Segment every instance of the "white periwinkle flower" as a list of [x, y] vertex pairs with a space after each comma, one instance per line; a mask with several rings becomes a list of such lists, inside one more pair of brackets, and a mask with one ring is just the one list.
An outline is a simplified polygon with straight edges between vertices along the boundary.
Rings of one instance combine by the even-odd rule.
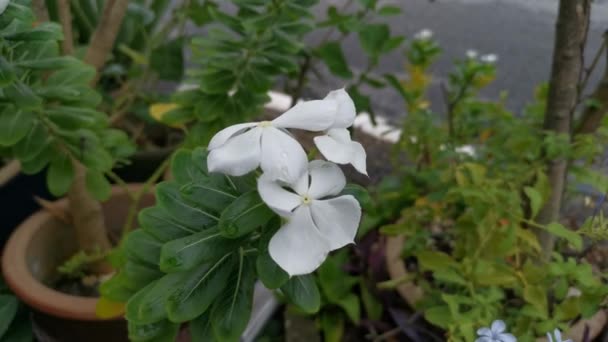
[[474, 342], [517, 342], [517, 339], [511, 334], [505, 332], [506, 328], [505, 323], [501, 320], [495, 320], [492, 324], [490, 328], [485, 327], [478, 329], [477, 333], [479, 337]]
[[549, 333], [547, 333], [547, 337], [549, 342], [572, 342], [572, 340], [570, 339], [566, 340], [562, 340], [562, 336], [560, 331], [559, 329], [555, 329], [553, 333], [555, 340], [551, 334]]
[[469, 59], [476, 59], [478, 56], [478, 52], [476, 50], [470, 49], [466, 51], [466, 57]]
[[432, 38], [433, 34], [433, 32], [429, 29], [422, 29], [422, 30], [418, 32], [414, 35], [414, 39], [419, 40], [428, 40]]
[[11, 0], [0, 0], [0, 14], [2, 14], [6, 9], [7, 8], [10, 1]]
[[324, 136], [315, 137], [315, 144], [324, 157], [330, 161], [343, 164], [352, 164], [359, 172], [366, 173], [366, 154], [360, 143], [352, 141], [347, 128], [353, 124], [356, 114], [354, 103], [343, 88], [329, 93], [325, 99], [297, 103], [293, 108], [271, 121], [238, 124], [226, 128], [216, 134], [209, 143], [208, 167], [210, 172], [219, 172], [234, 176], [244, 175], [260, 166], [264, 173], [272, 179], [292, 183], [296, 181], [306, 169], [307, 159], [304, 149], [289, 133], [286, 129], [301, 129], [316, 132], [325, 132]]
[[219, 172], [234, 176], [240, 176], [246, 174], [260, 166], [264, 173], [273, 180], [278, 179], [290, 183], [296, 181], [306, 169], [307, 157], [303, 148], [289, 133], [286, 129], [291, 128], [305, 129], [311, 131], [323, 131], [329, 128], [334, 122], [338, 104], [334, 101], [316, 100], [299, 103], [283, 114], [272, 121], [268, 121], [238, 124], [226, 128], [217, 133], [211, 140], [208, 146], [209, 153], [207, 161], [209, 172]]
[[[287, 223], [283, 225], [271, 239], [268, 246], [269, 253], [273, 260], [291, 276], [311, 273], [320, 266], [327, 256], [329, 252], [354, 242], [361, 216], [361, 209], [357, 200], [351, 194], [332, 198], [340, 193], [346, 184], [345, 176], [337, 165], [324, 161], [317, 160], [309, 163], [307, 172], [296, 182], [290, 185], [273, 180], [265, 174], [258, 179], [258, 190], [261, 197], [268, 206], [279, 215], [288, 219]], [[283, 187], [288, 186], [293, 192]]]
[[350, 133], [347, 128], [353, 125], [356, 115], [356, 109], [353, 101], [344, 89], [339, 89], [329, 93], [324, 100], [337, 102], [337, 110], [334, 121], [330, 128], [326, 131], [326, 135], [315, 137], [314, 140], [316, 146], [321, 153], [327, 160], [340, 164], [352, 164], [357, 171], [363, 174], [367, 174], [366, 167], [366, 152], [360, 143], [351, 140]]
[[498, 56], [495, 54], [487, 54], [482, 56], [481, 55], [480, 59], [482, 62], [490, 64], [496, 63], [498, 60]]

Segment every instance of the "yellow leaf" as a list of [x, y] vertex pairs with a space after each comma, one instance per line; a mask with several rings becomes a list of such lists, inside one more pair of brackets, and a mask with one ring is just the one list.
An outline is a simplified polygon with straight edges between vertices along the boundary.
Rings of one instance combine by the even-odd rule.
[[124, 315], [125, 309], [125, 303], [115, 302], [109, 300], [103, 297], [98, 300], [96, 307], [96, 314], [99, 318], [103, 319], [107, 319], [114, 318]]
[[[149, 112], [150, 116], [159, 122], [163, 122], [163, 116], [167, 113], [179, 107], [177, 104], [173, 103], [158, 103], [151, 105], [149, 108]], [[181, 127], [181, 125], [168, 125], [175, 128], [177, 128]]]

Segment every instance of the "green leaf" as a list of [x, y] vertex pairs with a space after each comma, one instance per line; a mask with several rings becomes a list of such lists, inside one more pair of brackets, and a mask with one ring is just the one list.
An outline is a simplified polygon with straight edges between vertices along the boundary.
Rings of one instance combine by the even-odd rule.
[[575, 232], [569, 229], [558, 223], [550, 223], [544, 228], [548, 231], [554, 235], [564, 239], [570, 243], [576, 250], [580, 251], [583, 245], [583, 241], [581, 236]]
[[341, 46], [339, 42], [329, 42], [317, 48], [316, 52], [324, 62], [332, 73], [337, 76], [341, 77], [345, 79], [350, 79], [353, 75], [350, 69], [343, 52]]
[[[202, 158], [201, 160], [197, 160], [198, 163], [204, 163], [203, 167], [196, 164], [193, 159], [193, 151], [188, 149], [179, 149], [174, 154], [171, 163], [171, 175], [175, 181], [182, 185], [206, 179], [208, 174], [206, 164], [206, 158]], [[203, 150], [203, 153], [207, 154]]]
[[361, 28], [359, 32], [359, 37], [362, 49], [372, 58], [377, 58], [383, 52], [383, 48], [385, 43], [390, 37], [390, 30], [388, 24], [368, 24]]
[[321, 328], [323, 332], [324, 341], [329, 342], [339, 342], [343, 341], [344, 329], [345, 324], [344, 319], [341, 314], [336, 313], [327, 311], [323, 311], [321, 315]]
[[543, 199], [541, 193], [536, 190], [535, 188], [527, 186], [528, 187], [524, 187], [524, 191], [530, 202], [531, 214], [531, 218], [537, 217], [536, 216], [540, 210], [543, 202]]
[[137, 324], [131, 321], [128, 322], [128, 336], [130, 341], [137, 342], [175, 342], [178, 333], [180, 325], [172, 323], [166, 320], [161, 320], [161, 321], [148, 324]]
[[170, 320], [174, 322], [184, 322], [192, 320], [205, 312], [223, 292], [230, 277], [235, 270], [230, 262], [231, 253], [227, 253], [215, 262], [199, 266], [197, 269], [185, 273], [182, 281], [177, 286], [172, 296], [169, 297], [166, 306], [167, 312]]
[[193, 234], [197, 233], [199, 228], [190, 227], [178, 222], [161, 207], [159, 206], [146, 208], [140, 211], [138, 215], [138, 220], [143, 230], [153, 236], [160, 241], [165, 242]]
[[425, 250], [418, 253], [416, 256], [420, 265], [423, 270], [439, 271], [440, 270], [446, 269], [455, 265], [454, 261], [448, 254], [438, 251]]
[[365, 8], [369, 9], [373, 9], [375, 8], [377, 4], [377, 0], [358, 0], [360, 4], [362, 4]]
[[323, 293], [331, 303], [339, 303], [345, 296], [349, 294], [353, 286], [355, 286], [358, 282], [358, 278], [348, 275], [342, 268], [348, 255], [343, 251], [340, 252], [326, 259], [324, 263], [318, 268], [318, 280]]
[[360, 318], [360, 304], [358, 296], [352, 293], [348, 293], [348, 294], [335, 303], [339, 306], [344, 310], [351, 321], [355, 324], [359, 322]]
[[274, 214], [265, 204], [261, 199], [257, 191], [252, 191], [242, 195], [238, 198], [223, 211], [220, 218], [218, 226], [222, 235], [229, 238], [237, 238], [247, 234], [264, 225], [272, 218]]
[[443, 305], [439, 306], [432, 307], [424, 311], [424, 316], [427, 321], [436, 326], [446, 329], [453, 323], [454, 319], [451, 314], [449, 306]]
[[360, 284], [361, 294], [361, 298], [366, 314], [368, 318], [375, 321], [380, 320], [384, 309], [382, 303], [377, 299], [374, 296], [370, 291], [364, 282], [362, 277]]
[[86, 86], [93, 80], [96, 74], [95, 68], [87, 64], [74, 59], [68, 68], [61, 69], [54, 72], [48, 77], [46, 84], [54, 86], [72, 86], [77, 85]]
[[15, 73], [12, 66], [11, 65], [4, 57], [0, 56], [0, 87], [4, 87], [10, 84], [15, 78]]
[[195, 203], [202, 208], [213, 212], [213, 214], [218, 216], [227, 207], [237, 199], [237, 197], [234, 193], [235, 191], [227, 184], [225, 175], [213, 174], [203, 180], [201, 180], [184, 185], [181, 189], [184, 198], [188, 199], [190, 202]]
[[208, 309], [207, 311], [189, 323], [189, 326], [191, 334], [192, 342], [214, 342], [215, 340], [213, 336], [212, 325], [211, 323], [210, 312]]
[[175, 240], [164, 244], [161, 251], [160, 264], [160, 268], [165, 272], [172, 272], [188, 270], [204, 262], [216, 260], [226, 253], [231, 251], [238, 246], [238, 241], [224, 238], [217, 229], [209, 229], [198, 233]]
[[[47, 132], [47, 130], [41, 122], [35, 121], [32, 128], [29, 131], [14, 147], [14, 152], [17, 158], [22, 161], [28, 161], [34, 158], [51, 143], [51, 139]], [[0, 137], [6, 137], [4, 133], [0, 132]], [[2, 131], [2, 127], [2, 123], [0, 123], [0, 131]]]
[[54, 57], [38, 59], [21, 61], [16, 63], [16, 67], [25, 68], [39, 70], [55, 70], [65, 68], [72, 66], [76, 63], [83, 63], [73, 57], [65, 56], [60, 57]]
[[157, 265], [159, 264], [161, 249], [161, 243], [152, 236], [142, 229], [138, 229], [128, 234], [124, 243], [124, 249], [129, 257], [132, 257], [138, 260], [149, 264], [150, 265]]
[[238, 342], [248, 323], [251, 315], [255, 277], [254, 267], [251, 261], [245, 258], [241, 251], [238, 265], [238, 269], [232, 273], [232, 277], [226, 284], [226, 289], [222, 295], [215, 301], [211, 313], [211, 320], [213, 332], [216, 339], [223, 342]]
[[69, 189], [74, 178], [74, 171], [71, 158], [65, 154], [61, 154], [53, 159], [50, 164], [47, 174], [47, 182], [49, 190], [53, 195], [58, 197], [64, 195]]
[[124, 275], [124, 285], [131, 288], [136, 289], [140, 289], [144, 287], [148, 284], [162, 277], [164, 274], [155, 267], [148, 264], [139, 262], [134, 259], [130, 259], [120, 268], [120, 274]]
[[383, 6], [376, 12], [380, 15], [385, 16], [390, 16], [397, 15], [401, 14], [401, 10], [400, 8], [396, 6], [386, 5], [387, 6]]
[[0, 340], [7, 331], [17, 312], [18, 306], [19, 305], [18, 301], [15, 296], [9, 295], [0, 295]]
[[219, 219], [218, 217], [208, 211], [198, 207], [194, 204], [184, 199], [179, 190], [179, 186], [174, 182], [164, 182], [157, 185], [156, 190], [156, 197], [158, 205], [165, 209], [167, 213], [173, 217], [176, 220], [188, 226], [200, 228], [204, 228], [216, 224]]
[[103, 297], [109, 300], [122, 303], [127, 302], [135, 293], [136, 295], [138, 289], [133, 289], [130, 284], [128, 278], [121, 272], [112, 277], [112, 278], [106, 281], [101, 284], [99, 289], [102, 296]]
[[314, 279], [314, 275], [310, 275], [295, 276], [290, 278], [288, 282], [280, 288], [289, 302], [305, 312], [311, 314], [319, 311], [321, 304], [321, 297], [317, 286]]
[[126, 306], [126, 312], [125, 316], [128, 321], [138, 324], [149, 324], [157, 322], [167, 318], [167, 313], [165, 309], [168, 300], [184, 280], [184, 276], [188, 274], [180, 273], [171, 273], [151, 283], [142, 289], [129, 299]]
[[547, 295], [546, 291], [543, 286], [539, 285], [530, 285], [525, 287], [523, 296], [525, 301], [529, 303], [545, 317], [547, 317], [548, 312]]
[[87, 170], [86, 175], [86, 186], [88, 191], [92, 194], [94, 198], [100, 201], [105, 201], [110, 197], [111, 191], [111, 184], [106, 178], [103, 173], [91, 170]]
[[8, 40], [19, 41], [33, 41], [40, 40], [44, 41], [53, 40], [62, 40], [63, 36], [61, 26], [55, 23], [46, 22], [30, 29], [6, 35], [2, 37]]
[[34, 114], [30, 112], [19, 110], [9, 106], [0, 115], [0, 146], [10, 146], [15, 144], [25, 137], [31, 129], [34, 124]]
[[13, 83], [7, 88], [3, 89], [5, 97], [14, 103], [21, 111], [25, 111], [38, 110], [42, 105], [42, 99], [35, 94], [30, 87], [18, 81]]
[[277, 289], [284, 285], [289, 280], [289, 276], [271, 257], [268, 252], [268, 244], [273, 235], [274, 235], [280, 226], [280, 219], [277, 218], [272, 220], [266, 229], [262, 237], [258, 246], [259, 253], [256, 259], [256, 270], [259, 278], [266, 288], [271, 289]]
[[574, 319], [581, 314], [580, 297], [568, 297], [562, 302], [557, 305], [554, 310], [554, 316], [556, 320], [561, 321], [566, 321]]

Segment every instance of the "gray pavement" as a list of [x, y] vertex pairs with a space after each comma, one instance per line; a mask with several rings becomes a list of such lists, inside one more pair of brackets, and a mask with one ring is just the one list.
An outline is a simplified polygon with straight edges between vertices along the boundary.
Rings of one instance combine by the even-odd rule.
[[[557, 11], [557, 0], [395, 0], [383, 2], [400, 5], [403, 10], [402, 15], [388, 18], [392, 31], [410, 37], [416, 32], [424, 28], [432, 29], [443, 50], [442, 55], [433, 67], [434, 85], [430, 95], [436, 109], [441, 111], [442, 105], [439, 86], [451, 69], [453, 60], [463, 57], [467, 49], [474, 49], [482, 53], [495, 53], [499, 55], [497, 80], [482, 94], [487, 98], [496, 98], [503, 89], [509, 93], [507, 104], [513, 111], [519, 111], [531, 98], [536, 85], [549, 78], [555, 22]], [[586, 57], [589, 61], [601, 43], [602, 34], [608, 27], [608, 0], [597, 0], [593, 3], [592, 18]], [[397, 94], [391, 90], [372, 90], [374, 107], [396, 123], [404, 116], [403, 105]], [[362, 70], [365, 66], [365, 58], [358, 45], [356, 37], [348, 37], [344, 42], [345, 53], [354, 70]], [[379, 73], [392, 73], [403, 77], [404, 59], [403, 50], [386, 56], [381, 62]], [[332, 77], [325, 73], [330, 85], [325, 86], [318, 80], [313, 79], [307, 93], [311, 96], [322, 96], [328, 89], [344, 85], [344, 81]], [[340, 6], [347, 0], [322, 0], [316, 9], [318, 15], [324, 15], [328, 5]], [[312, 43], [318, 42], [323, 33], [321, 32], [306, 39]], [[596, 77], [589, 83], [592, 89], [600, 73], [596, 73]], [[599, 65], [600, 72], [604, 65]]]

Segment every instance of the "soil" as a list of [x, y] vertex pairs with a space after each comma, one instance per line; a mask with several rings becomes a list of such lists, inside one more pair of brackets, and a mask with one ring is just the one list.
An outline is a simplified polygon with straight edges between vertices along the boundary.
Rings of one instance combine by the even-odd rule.
[[100, 283], [95, 276], [91, 277], [79, 278], [74, 278], [62, 277], [54, 283], [51, 287], [63, 293], [71, 295], [87, 297], [100, 297], [99, 288]]

